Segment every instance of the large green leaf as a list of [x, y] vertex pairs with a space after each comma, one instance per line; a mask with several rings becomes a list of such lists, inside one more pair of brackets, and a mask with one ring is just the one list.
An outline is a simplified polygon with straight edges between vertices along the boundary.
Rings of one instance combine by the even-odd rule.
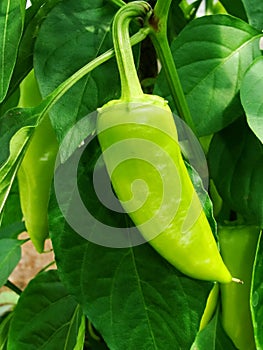
[[[195, 336], [202, 313], [207, 295], [207, 287], [204, 283], [192, 280], [182, 276], [160, 258], [148, 244], [136, 248], [124, 249], [105, 248], [88, 242], [79, 236], [67, 226], [57, 226], [57, 231], [51, 226], [53, 233], [53, 244], [61, 277], [69, 290], [81, 304], [85, 312], [105, 339], [110, 349], [132, 349], [136, 348], [145, 349], [169, 349], [173, 346], [177, 348], [188, 348]], [[129, 333], [129, 339], [123, 335]], [[61, 222], [64, 217], [60, 217]]]
[[21, 257], [21, 244], [24, 242], [21, 240], [2, 238], [4, 239], [0, 239], [0, 286], [3, 286], [6, 282], [7, 281], [9, 276], [18, 263]]
[[262, 30], [263, 28], [263, 4], [262, 0], [242, 0], [248, 19], [248, 20], [251, 25], [259, 30]]
[[[241, 20], [227, 15], [214, 15], [199, 18], [194, 20], [187, 25], [173, 42], [171, 46], [172, 53], [177, 67], [179, 75], [193, 119], [197, 131], [200, 136], [214, 133], [227, 125], [242, 114], [242, 108], [239, 99], [239, 91], [241, 81], [245, 72], [254, 59], [261, 54], [259, 47], [260, 32]], [[164, 74], [160, 74], [155, 92], [164, 96], [171, 104], [173, 110], [174, 106], [165, 79]]]
[[[45, 96], [55, 89], [58, 85], [80, 68], [97, 57], [106, 50], [113, 46], [110, 33], [110, 25], [117, 8], [111, 5], [109, 1], [104, 0], [100, 1], [83, 0], [79, 1], [71, 0], [67, 0], [59, 3], [48, 15], [42, 25], [36, 42], [34, 60], [35, 72], [40, 85], [41, 92]], [[79, 119], [92, 112], [109, 100], [118, 97], [120, 89], [118, 72], [115, 60], [112, 60], [104, 64], [83, 78], [77, 83], [59, 100], [50, 113], [51, 120], [60, 141], [72, 125]]]
[[7, 92], [10, 81], [15, 64], [16, 60], [17, 52], [23, 28], [24, 17], [25, 7], [25, 0], [1, 0], [0, 9], [0, 102], [3, 100]]
[[263, 56], [261, 56], [255, 60], [249, 68], [244, 77], [241, 84], [241, 101], [247, 116], [247, 121], [250, 127], [263, 144]]
[[226, 350], [236, 350], [236, 348], [232, 342], [226, 334], [222, 326], [220, 321], [219, 310], [217, 310], [216, 314], [210, 322], [197, 336], [190, 350]]
[[[90, 240], [83, 238], [71, 228], [58, 208], [54, 194], [50, 203], [50, 231], [60, 276], [67, 289], [73, 294], [81, 305], [86, 315], [105, 340], [110, 349], [146, 349], [188, 349], [194, 340], [205, 305], [206, 299], [213, 284], [192, 279], [182, 274], [169, 264], [147, 244], [126, 248], [112, 248], [92, 243]], [[106, 223], [117, 231], [120, 226], [125, 226], [125, 217], [118, 215], [102, 205], [99, 201], [93, 189], [93, 167], [99, 152], [97, 144], [88, 149], [80, 161], [78, 184], [82, 199], [88, 209], [98, 219], [85, 225], [87, 239], [101, 235], [101, 229], [98, 221]], [[80, 223], [85, 219], [74, 199], [74, 194], [63, 180], [59, 191], [64, 191], [65, 202], [63, 210], [67, 214], [77, 213], [76, 222]], [[61, 169], [66, 166], [70, 159], [57, 169], [57, 177], [61, 179]], [[101, 164], [101, 171], [106, 170]], [[115, 237], [109, 236], [110, 241]]]
[[58, 278], [55, 269], [38, 275], [30, 282], [22, 294], [15, 309], [9, 332], [8, 346], [8, 350], [27, 350], [44, 349], [48, 350], [53, 349], [62, 349], [73, 350], [76, 343], [82, 318], [82, 312], [75, 300], [65, 289], [63, 285]]
[[210, 145], [208, 156], [208, 160], [210, 175], [214, 182], [222, 199], [229, 205], [231, 209], [242, 215], [246, 221], [252, 224], [263, 226], [263, 184], [262, 180], [263, 174], [263, 145], [252, 132], [246, 123], [245, 118], [240, 118], [225, 129], [214, 135]]
[[254, 330], [257, 349], [263, 349], [263, 336], [262, 332], [263, 322], [263, 286], [262, 282], [263, 264], [263, 243], [262, 232], [258, 245], [256, 260], [254, 266], [254, 270], [252, 282], [251, 299], [252, 321], [253, 319]]

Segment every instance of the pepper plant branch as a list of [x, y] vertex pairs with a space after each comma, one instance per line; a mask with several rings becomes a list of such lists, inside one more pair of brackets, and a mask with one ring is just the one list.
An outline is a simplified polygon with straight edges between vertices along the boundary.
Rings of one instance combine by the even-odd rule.
[[178, 113], [181, 118], [186, 122], [193, 132], [195, 132], [195, 127], [192, 118], [182, 87], [178, 74], [171, 51], [168, 40], [167, 35], [167, 20], [169, 8], [168, 2], [170, 6], [171, 0], [167, 1], [167, 3], [159, 0], [154, 8], [153, 15], [150, 19], [148, 23], [151, 28], [151, 32], [149, 34], [157, 53], [166, 76], [168, 85]]
[[[52, 261], [45, 266], [40, 270], [38, 271], [38, 275], [39, 274], [45, 271], [50, 267], [55, 264], [56, 264], [56, 261], [54, 260]], [[44, 254], [48, 252], [44, 251], [43, 254], [44, 252]]]
[[149, 4], [143, 1], [137, 1], [128, 4], [122, 7], [117, 13], [114, 19], [112, 32], [115, 52], [117, 62], [121, 81], [121, 99], [126, 101], [133, 100], [142, 95], [143, 93], [134, 62], [133, 55], [130, 42], [129, 29], [129, 25], [132, 19], [138, 17], [144, 17], [148, 14], [151, 14], [151, 8]]
[[22, 290], [19, 288], [13, 283], [9, 280], [6, 281], [8, 282], [4, 283], [6, 284], [4, 285], [13, 291], [17, 294], [20, 295], [22, 294]]
[[[43, 100], [36, 108], [39, 112], [40, 118], [49, 111], [58, 100], [76, 83], [83, 77], [99, 66], [107, 61], [113, 57], [114, 57], [115, 53], [114, 49], [110, 49], [93, 60], [84, 66], [62, 83], [51, 93], [46, 97]], [[150, 28], [141, 28], [138, 32], [131, 37], [130, 41], [131, 47], [139, 43], [146, 38], [150, 31]]]
[[205, 14], [208, 15], [213, 13], [213, 0], [206, 0], [205, 3]]
[[119, 7], [121, 7], [127, 4], [123, 1], [121, 0], [110, 0], [111, 2], [112, 3]]
[[162, 66], [165, 72], [167, 80], [171, 93], [173, 99], [177, 110], [179, 115], [188, 125], [195, 133], [195, 128], [186, 100], [176, 68], [174, 62], [167, 38], [162, 35], [158, 34], [159, 33], [153, 34], [151, 32], [150, 36], [152, 40], [156, 50]]
[[156, 18], [160, 19], [160, 24], [165, 26], [165, 28], [167, 24], [167, 20], [169, 12], [170, 7], [172, 0], [158, 0], [154, 8], [154, 16], [156, 16]]

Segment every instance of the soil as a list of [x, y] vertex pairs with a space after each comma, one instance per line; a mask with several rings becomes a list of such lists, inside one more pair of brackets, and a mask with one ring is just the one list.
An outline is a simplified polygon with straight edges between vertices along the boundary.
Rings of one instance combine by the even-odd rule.
[[[47, 240], [45, 246], [45, 252], [41, 254], [37, 252], [31, 242], [29, 241], [22, 245], [22, 256], [20, 261], [8, 279], [18, 287], [23, 290], [31, 279], [42, 269], [53, 261], [54, 261], [54, 254], [52, 248], [51, 240]], [[22, 233], [19, 237], [20, 239], [24, 239], [28, 238], [27, 233]], [[57, 265], [53, 264], [53, 265], [48, 267], [48, 269], [55, 269]], [[7, 288], [3, 287], [5, 288], [0, 289], [0, 292]]]

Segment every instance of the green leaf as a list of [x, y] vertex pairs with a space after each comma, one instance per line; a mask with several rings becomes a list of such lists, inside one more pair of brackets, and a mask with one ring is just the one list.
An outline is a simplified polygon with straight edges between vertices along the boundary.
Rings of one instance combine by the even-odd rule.
[[31, 135], [32, 131], [32, 126], [22, 128], [15, 133], [10, 142], [10, 153], [9, 157], [5, 163], [1, 166], [0, 171], [0, 176], [1, 180], [0, 187], [0, 213], [2, 212], [12, 185], [14, 181], [16, 174], [23, 156], [27, 144]]
[[0, 80], [0, 102], [5, 98], [15, 64], [19, 44], [23, 28], [24, 17], [25, 7], [25, 0], [1, 0], [0, 13]]
[[[239, 19], [226, 15], [214, 15], [199, 18], [192, 21], [184, 28], [173, 42], [171, 48], [174, 59], [183, 88], [196, 129], [199, 136], [211, 134], [223, 128], [242, 114], [242, 107], [239, 100], [239, 91], [241, 81], [245, 72], [254, 59], [254, 58], [262, 54], [259, 48], [259, 41], [261, 34], [249, 25]], [[162, 95], [170, 102], [172, 109], [174, 109], [174, 105], [171, 98], [163, 72], [157, 81], [158, 83], [155, 92]]]
[[8, 348], [10, 350], [57, 349], [73, 350], [76, 343], [82, 318], [82, 312], [79, 306], [71, 295], [70, 296], [60, 281], [55, 270], [51, 270], [37, 275], [28, 285], [22, 294], [15, 309], [14, 314], [9, 333]]
[[255, 338], [257, 349], [263, 349], [263, 336], [262, 332], [263, 322], [263, 285], [262, 281], [263, 265], [263, 243], [262, 232], [259, 240], [256, 258], [254, 266], [253, 278], [252, 279], [251, 301], [252, 321], [253, 321]]
[[193, 3], [189, 5], [187, 1], [175, 0], [177, 1], [172, 1], [169, 12], [168, 25], [167, 27], [168, 31], [168, 35], [169, 41], [172, 41], [187, 24], [190, 21], [194, 18], [202, 0], [198, 0]]
[[236, 350], [236, 348], [230, 339], [226, 334], [221, 324], [219, 314], [219, 308], [218, 310], [213, 318], [210, 322], [202, 331], [198, 333], [194, 343], [191, 348], [191, 350], [209, 350]]
[[260, 0], [242, 0], [248, 19], [249, 23], [254, 27], [259, 30], [262, 30], [263, 28], [263, 2]]
[[[2, 219], [0, 219], [0, 238], [3, 238], [2, 234], [5, 227], [9, 227], [13, 226], [14, 230], [13, 233], [17, 232], [18, 233], [22, 232], [24, 227], [23, 223], [21, 221], [23, 216], [21, 211], [19, 194], [18, 183], [17, 179], [14, 180], [14, 181], [3, 211], [2, 214]], [[18, 232], [16, 231], [20, 227], [22, 231]]]
[[0, 152], [0, 164], [1, 168], [8, 159], [12, 154], [11, 147], [12, 143], [15, 151], [16, 146], [19, 151], [18, 143], [23, 143], [23, 138], [26, 139], [26, 134], [29, 138], [30, 130], [30, 126], [32, 130], [33, 130], [37, 123], [42, 110], [37, 108], [15, 108], [6, 112], [0, 119], [0, 141], [1, 145]]
[[1, 145], [0, 152], [0, 176], [1, 180], [0, 187], [0, 215], [1, 215], [8, 196], [16, 175], [17, 171], [22, 160], [28, 144], [35, 128], [42, 119], [47, 109], [52, 103], [52, 97], [47, 99], [40, 105], [33, 108], [15, 108], [8, 111], [0, 119], [0, 141]]
[[[210, 289], [211, 283], [196, 280], [186, 277], [169, 264], [147, 244], [126, 248], [109, 248], [84, 239], [69, 226], [59, 209], [53, 193], [50, 203], [50, 232], [60, 276], [67, 289], [73, 294], [81, 305], [85, 314], [102, 336], [110, 349], [140, 349], [144, 350], [157, 349], [167, 350], [179, 348], [188, 349], [194, 340]], [[87, 150], [78, 166], [79, 172], [78, 185], [82, 200], [98, 221], [106, 223], [117, 230], [120, 225], [125, 227], [125, 218], [111, 211], [100, 203], [93, 189], [93, 167], [99, 152], [98, 146]], [[72, 214], [74, 206], [78, 213], [77, 221], [81, 222], [83, 218], [74, 200], [74, 194], [65, 183], [59, 190], [63, 192], [66, 199], [63, 209]], [[101, 235], [100, 226], [93, 222], [85, 226], [87, 235]], [[57, 168], [57, 176], [62, 175]], [[105, 172], [105, 167], [100, 165]]]
[[219, 194], [222, 198], [229, 205], [231, 209], [242, 215], [246, 222], [255, 225], [263, 226], [263, 207], [262, 203], [263, 193], [263, 184], [262, 180], [263, 168], [263, 146], [247, 125], [244, 118], [240, 118], [225, 129], [214, 135], [210, 145], [208, 156], [208, 160], [210, 175], [215, 184]]
[[[19, 101], [20, 93], [19, 89], [16, 89], [12, 95], [7, 98], [5, 98], [3, 102], [0, 105], [0, 116], [4, 115], [8, 110], [17, 106]], [[11, 83], [10, 84], [11, 86]]]
[[18, 263], [21, 257], [21, 244], [23, 244], [23, 240], [20, 240], [4, 238], [5, 239], [0, 239], [0, 286], [3, 286], [6, 282], [7, 281], [9, 276], [14, 269]]
[[41, 24], [47, 15], [50, 10], [57, 4], [59, 0], [36, 0], [33, 5], [26, 9], [25, 18], [24, 28], [18, 50], [17, 58], [9, 88], [6, 98], [7, 100], [12, 99], [12, 95], [18, 88], [21, 81], [23, 80], [33, 67], [33, 55], [35, 42], [40, 28]]
[[246, 12], [243, 5], [242, 0], [231, 0], [233, 1], [225, 0], [220, 0], [220, 1], [229, 14], [239, 18], [245, 21], [247, 21], [247, 17]]
[[217, 226], [213, 213], [213, 205], [211, 200], [206, 190], [205, 191], [204, 185], [201, 178], [198, 173], [191, 165], [186, 162], [185, 163], [188, 173], [194, 186], [195, 190], [197, 193], [200, 201], [202, 205], [209, 223], [215, 238], [217, 238]]
[[4, 227], [0, 229], [0, 239], [5, 238], [17, 238], [18, 235], [26, 230], [24, 222], [14, 222], [14, 223]]
[[247, 116], [247, 121], [250, 127], [255, 134], [261, 141], [263, 144], [263, 57], [261, 56], [255, 60], [249, 68], [244, 77], [241, 84], [241, 101]]
[[185, 125], [179, 117], [174, 114], [173, 115], [177, 130], [179, 143], [182, 154], [184, 158], [185, 164], [190, 177], [196, 191], [198, 195], [208, 220], [215, 238], [217, 239], [216, 230], [217, 232], [216, 222], [213, 215], [213, 205], [207, 192], [209, 184], [209, 176], [208, 172], [207, 161], [202, 147], [199, 141], [196, 137], [191, 129]]
[[[47, 16], [41, 27], [36, 43], [34, 59], [36, 76], [39, 82], [41, 93], [45, 96], [51, 92], [62, 82], [80, 68], [97, 57], [106, 50], [113, 47], [110, 30], [110, 26], [114, 15], [117, 9], [105, 0], [101, 1], [83, 0], [79, 1], [71, 0], [66, 0], [58, 4]], [[59, 140], [62, 140], [68, 130], [81, 118], [92, 112], [109, 100], [118, 97], [120, 89], [118, 72], [115, 60], [111, 60], [85, 76], [68, 91], [56, 104], [50, 113], [51, 119]]]
[[11, 321], [12, 321], [13, 313], [9, 313], [9, 315], [7, 315], [1, 323], [0, 326], [0, 350], [7, 350], [7, 346], [9, 330]]

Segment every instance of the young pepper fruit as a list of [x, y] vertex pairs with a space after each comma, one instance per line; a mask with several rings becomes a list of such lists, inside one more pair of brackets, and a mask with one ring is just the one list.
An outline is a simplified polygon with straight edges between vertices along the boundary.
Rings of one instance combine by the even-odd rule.
[[180, 271], [193, 278], [230, 283], [232, 278], [219, 253], [218, 248], [202, 206], [189, 176], [181, 154], [178, 142], [177, 132], [172, 113], [166, 101], [162, 97], [143, 94], [135, 67], [129, 42], [129, 21], [136, 16], [143, 17], [151, 12], [148, 4], [142, 1], [137, 1], [125, 5], [118, 11], [113, 22], [113, 39], [116, 57], [121, 79], [122, 94], [120, 99], [111, 101], [98, 110], [97, 130], [98, 138], [103, 154], [104, 160], [116, 194], [125, 209], [141, 233], [157, 252]]
[[205, 309], [200, 322], [199, 331], [203, 330], [206, 327], [213, 317], [213, 316], [216, 311], [219, 299], [219, 283], [215, 282], [215, 283], [208, 296], [206, 304]]
[[[50, 192], [50, 188], [53, 176], [55, 161], [58, 150], [58, 143], [48, 115], [47, 114], [36, 128], [18, 171], [18, 179], [21, 207], [27, 231], [37, 251], [41, 253], [44, 248], [44, 244], [45, 240], [48, 236], [48, 216], [47, 212]], [[38, 105], [41, 101], [41, 97], [36, 80], [33, 69], [20, 85], [20, 94], [19, 107], [32, 107]]]
[[243, 285], [232, 283], [220, 286], [222, 310], [222, 324], [226, 332], [239, 350], [256, 350], [250, 306], [250, 298], [251, 282], [256, 251], [260, 233], [260, 227], [230, 224], [232, 225], [219, 226], [218, 231], [222, 256], [231, 273], [236, 274], [244, 281]]

